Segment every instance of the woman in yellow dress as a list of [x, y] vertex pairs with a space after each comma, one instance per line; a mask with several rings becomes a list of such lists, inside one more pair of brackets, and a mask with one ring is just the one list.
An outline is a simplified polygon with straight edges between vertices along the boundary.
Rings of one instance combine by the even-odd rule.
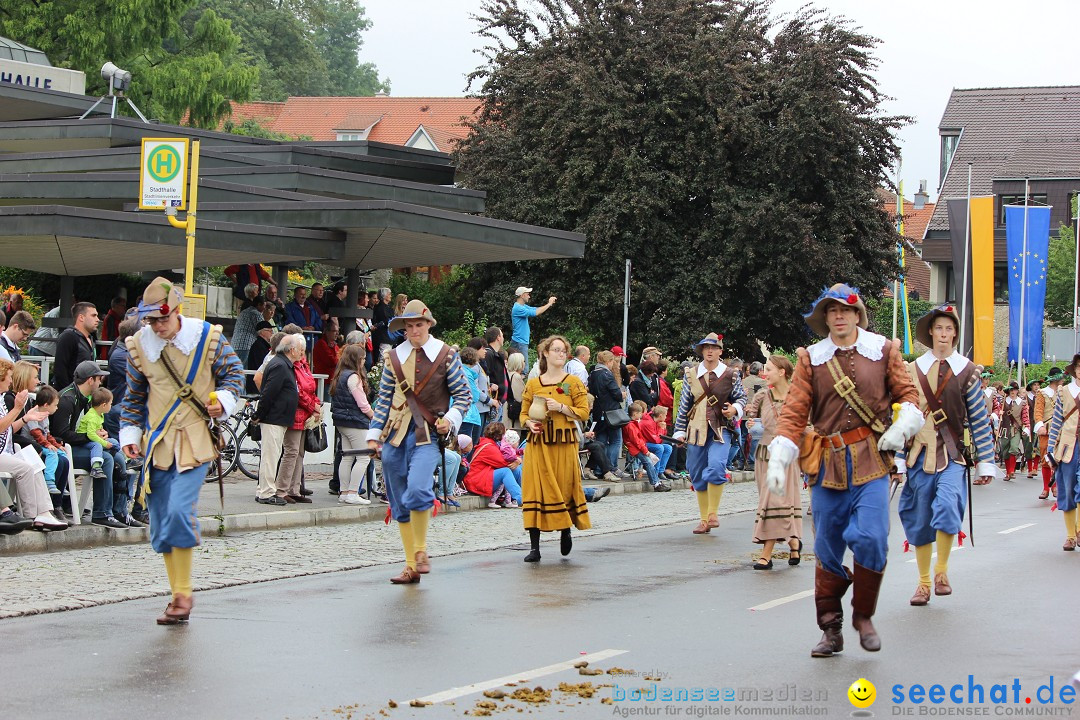
[[584, 422], [588, 417], [587, 391], [580, 379], [564, 371], [570, 347], [565, 337], [551, 335], [537, 346], [541, 375], [528, 381], [523, 394], [520, 420], [529, 433], [523, 459], [522, 482], [522, 502], [524, 525], [529, 532], [531, 549], [524, 562], [540, 561], [539, 540], [541, 531], [561, 531], [561, 555], [567, 556], [573, 547], [570, 532], [571, 524], [581, 530], [591, 527], [582, 485], [578, 455], [579, 443], [575, 421]]

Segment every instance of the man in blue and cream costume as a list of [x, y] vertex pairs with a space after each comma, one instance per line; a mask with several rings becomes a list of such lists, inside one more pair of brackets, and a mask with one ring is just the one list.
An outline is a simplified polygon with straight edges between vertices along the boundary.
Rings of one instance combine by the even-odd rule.
[[[137, 313], [147, 324], [125, 342], [130, 355], [127, 366], [128, 389], [121, 407], [120, 443], [127, 458], [144, 457], [143, 484], [150, 515], [150, 536], [152, 548], [163, 555], [173, 597], [157, 624], [172, 625], [187, 621], [193, 604], [191, 572], [192, 548], [200, 544], [196, 504], [210, 464], [218, 457], [206, 416], [215, 420], [232, 415], [243, 386], [242, 365], [221, 332], [221, 327], [180, 315], [183, 298], [179, 287], [159, 276], [146, 288]], [[179, 376], [174, 380], [169, 367]]]
[[385, 358], [374, 414], [367, 436], [369, 448], [382, 457], [383, 478], [392, 515], [398, 524], [406, 559], [406, 568], [390, 581], [395, 584], [418, 584], [421, 575], [431, 571], [425, 540], [435, 501], [433, 475], [441, 460], [433, 431], [442, 436], [455, 436], [472, 398], [459, 355], [443, 342], [430, 336], [430, 330], [437, 322], [423, 301], [411, 300], [400, 315], [392, 319], [387, 327], [391, 332], [404, 330], [407, 340], [388, 352]]
[[687, 467], [699, 506], [700, 523], [691, 531], [695, 534], [705, 534], [719, 525], [717, 513], [727, 479], [727, 464], [730, 453], [734, 423], [742, 417], [746, 401], [746, 394], [739, 372], [729, 367], [720, 360], [723, 350], [723, 337], [715, 333], [710, 333], [696, 344], [695, 349], [702, 358], [702, 362], [690, 369], [676, 416], [673, 439], [687, 442]]
[[931, 561], [936, 543], [937, 559], [934, 568], [934, 595], [943, 596], [953, 593], [947, 575], [949, 554], [961, 528], [967, 500], [966, 476], [968, 460], [963, 453], [964, 429], [969, 429], [979, 462], [977, 472], [980, 477], [989, 478], [996, 474], [992, 433], [977, 367], [957, 350], [959, 318], [953, 306], [943, 305], [932, 310], [917, 321], [915, 334], [918, 341], [931, 349], [909, 364], [908, 369], [919, 395], [921, 411], [927, 420], [908, 444], [906, 452], [896, 453], [895, 462], [899, 479], [907, 475], [899, 503], [899, 514], [908, 542], [914, 547], [919, 574], [919, 584], [909, 603], [913, 606], [926, 606], [930, 598]]
[[1062, 550], [1072, 551], [1076, 550], [1078, 525], [1077, 514], [1077, 502], [1080, 491], [1080, 452], [1077, 448], [1080, 443], [1080, 354], [1076, 354], [1065, 370], [1066, 384], [1062, 384], [1057, 390], [1052, 419], [1050, 425], [1047, 452], [1047, 460], [1053, 468], [1057, 491], [1057, 508], [1063, 511], [1067, 534]]

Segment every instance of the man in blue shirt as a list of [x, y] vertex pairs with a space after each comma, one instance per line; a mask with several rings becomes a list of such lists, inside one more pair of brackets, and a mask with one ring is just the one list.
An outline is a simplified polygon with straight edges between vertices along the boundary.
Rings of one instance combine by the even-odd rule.
[[512, 332], [510, 344], [511, 349], [523, 353], [525, 360], [525, 375], [529, 373], [529, 351], [530, 333], [529, 318], [542, 314], [552, 307], [556, 300], [556, 296], [551, 296], [546, 304], [542, 306], [534, 307], [528, 305], [531, 296], [532, 288], [522, 286], [516, 289], [516, 300], [511, 312]]

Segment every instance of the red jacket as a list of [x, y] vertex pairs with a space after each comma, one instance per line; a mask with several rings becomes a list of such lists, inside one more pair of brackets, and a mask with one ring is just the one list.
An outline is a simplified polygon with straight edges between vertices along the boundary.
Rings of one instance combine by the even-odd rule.
[[493, 490], [493, 474], [496, 469], [509, 467], [497, 443], [489, 437], [482, 437], [477, 444], [471, 458], [468, 471], [463, 481], [465, 487], [469, 492], [484, 497], [491, 497]]
[[649, 414], [645, 414], [639, 422], [641, 434], [645, 443], [655, 444], [657, 445], [662, 444], [660, 429], [653, 417]]
[[632, 456], [637, 456], [643, 454], [647, 455], [649, 451], [645, 444], [640, 425], [638, 421], [632, 421], [622, 428], [623, 440], [628, 452]]
[[314, 344], [312, 355], [313, 374], [325, 374], [332, 377], [339, 361], [341, 349], [335, 343], [331, 343], [326, 341], [325, 337], [320, 337]]
[[291, 429], [296, 430], [302, 430], [307, 420], [318, 409], [320, 402], [316, 394], [317, 384], [304, 357], [293, 364], [299, 397], [297, 409], [294, 416], [294, 422]]
[[659, 388], [659, 396], [658, 405], [667, 408], [667, 414], [665, 417], [665, 422], [670, 424], [672, 420], [672, 416], [674, 400], [672, 389], [664, 377], [660, 377], [658, 382]]

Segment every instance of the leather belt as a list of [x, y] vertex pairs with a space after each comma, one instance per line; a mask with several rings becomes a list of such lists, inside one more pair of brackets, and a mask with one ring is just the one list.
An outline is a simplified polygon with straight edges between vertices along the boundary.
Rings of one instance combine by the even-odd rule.
[[868, 426], [863, 426], [846, 432], [822, 436], [827, 444], [834, 450], [838, 450], [865, 439], [873, 433]]

